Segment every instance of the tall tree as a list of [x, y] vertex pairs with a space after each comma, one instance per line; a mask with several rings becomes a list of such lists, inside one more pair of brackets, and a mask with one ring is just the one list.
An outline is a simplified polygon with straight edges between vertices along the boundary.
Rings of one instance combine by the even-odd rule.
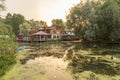
[[44, 21], [40, 21], [39, 24], [40, 27], [47, 27], [47, 23]]
[[13, 14], [13, 19], [12, 17], [13, 23], [12, 27], [13, 25], [13, 32], [14, 30], [16, 36], [17, 35], [19, 34], [19, 29], [20, 23], [21, 25], [24, 21], [24, 16], [23, 16], [20, 14]]
[[10, 26], [7, 25], [0, 21], [0, 36], [1, 34], [4, 35], [8, 35], [12, 32], [12, 28], [11, 30]]
[[62, 28], [66, 28], [65, 27], [64, 23], [62, 19], [53, 19], [52, 22], [52, 26], [56, 26], [58, 29]]
[[13, 17], [11, 13], [7, 13], [5, 20], [5, 23], [12, 26], [13, 24], [12, 19]]
[[[101, 41], [105, 41], [114, 39], [116, 40], [120, 39], [120, 35], [119, 37], [120, 31], [120, 14], [119, 16], [120, 12], [120, 7], [119, 3], [120, 1], [118, 0], [97, 0], [93, 1], [89, 0], [85, 2], [86, 3], [81, 2], [70, 9], [70, 12], [67, 16], [67, 23], [66, 23], [69, 28], [73, 28], [76, 35], [80, 37], [82, 39]], [[115, 39], [116, 38], [118, 39]]]
[[105, 3], [101, 6], [100, 11], [99, 9], [100, 15], [98, 17], [98, 21], [99, 29], [103, 28], [102, 29], [101, 32], [104, 33], [104, 36], [103, 36], [105, 40], [116, 40], [120, 39], [120, 34], [119, 36], [120, 32], [120, 3], [119, 5], [120, 1], [118, 0], [105, 0]]
[[13, 14], [13, 15], [9, 13], [8, 13], [5, 19], [5, 23], [11, 25], [13, 29], [13, 31], [17, 37], [18, 33], [19, 35], [19, 28], [20, 24], [22, 24], [25, 20], [23, 15], [19, 14]]
[[70, 9], [70, 13], [68, 14], [66, 18], [67, 18], [67, 23], [65, 24], [69, 27], [68, 28], [74, 29], [74, 34], [75, 32], [76, 36], [78, 36], [83, 39], [87, 38], [87, 39], [91, 38], [95, 38], [96, 37], [95, 32], [95, 28], [97, 27], [96, 23], [97, 9], [100, 4], [100, 2], [89, 1], [85, 2], [85, 3], [81, 1], [81, 2]]
[[5, 10], [5, 5], [4, 4], [5, 0], [0, 0], [0, 11]]
[[29, 36], [29, 33], [31, 29], [31, 27], [30, 22], [29, 24], [26, 20], [24, 23], [19, 26], [20, 32], [18, 33], [25, 36]]
[[47, 22], [40, 20], [42, 21], [36, 21], [32, 19], [32, 20], [27, 21], [29, 22], [29, 25], [30, 23], [32, 27], [47, 27]]
[[[12, 54], [16, 53], [16, 51], [17, 45], [14, 41], [15, 38], [13, 33], [12, 28], [11, 26], [4, 23], [4, 19], [0, 18], [0, 54], [3, 54], [1, 55], [6, 54], [11, 54], [12, 55]], [[6, 0], [0, 0], [0, 11], [4, 10], [5, 9], [4, 2]], [[5, 68], [7, 70], [9, 68], [8, 64]], [[11, 57], [13, 56], [10, 56], [10, 58]], [[2, 70], [5, 71], [4, 69]], [[2, 67], [4, 68], [4, 66]], [[3, 57], [4, 59], [4, 56]]]
[[35, 21], [33, 20], [35, 19], [30, 19], [32, 20], [28, 20], [28, 23], [33, 27], [35, 27], [37, 25]]

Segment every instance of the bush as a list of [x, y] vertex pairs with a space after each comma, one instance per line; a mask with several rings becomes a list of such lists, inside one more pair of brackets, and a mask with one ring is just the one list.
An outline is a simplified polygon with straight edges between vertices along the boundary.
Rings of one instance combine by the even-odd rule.
[[16, 60], [14, 55], [6, 55], [8, 54], [4, 55], [6, 54], [2, 55], [4, 54], [0, 55], [0, 76], [4, 75], [6, 72], [7, 71], [10, 69], [12, 65], [16, 63]]
[[11, 68], [12, 65], [16, 63], [15, 56], [17, 45], [17, 44], [18, 43], [14, 42], [15, 38], [15, 36], [12, 31], [12, 27], [8, 25], [7, 25], [1, 21], [0, 22], [0, 76], [4, 75], [6, 72], [7, 71]]

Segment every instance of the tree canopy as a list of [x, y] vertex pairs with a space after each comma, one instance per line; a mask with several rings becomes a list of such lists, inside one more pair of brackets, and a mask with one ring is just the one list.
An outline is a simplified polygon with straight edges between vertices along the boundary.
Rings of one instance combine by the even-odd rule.
[[82, 2], [81, 0], [81, 2], [70, 9], [70, 13], [66, 16], [67, 20], [66, 24], [70, 29], [74, 29], [74, 33], [82, 39], [86, 39], [92, 41], [100, 41], [115, 40], [119, 40], [120, 38], [118, 34], [120, 34], [120, 14], [119, 16], [120, 12], [120, 4], [119, 6], [120, 1], [118, 0], [94, 0], [96, 1], [92, 0], [92, 1], [90, 0], [85, 1], [87, 2]]
[[5, 0], [0, 0], [0, 11], [5, 10], [5, 5], [4, 4]]
[[20, 35], [28, 36], [29, 34], [29, 32], [32, 26], [31, 25], [28, 21], [25, 21], [24, 23], [19, 26], [20, 31], [19, 32]]
[[12, 29], [11, 26], [7, 25], [0, 21], [0, 34], [3, 35], [8, 35], [12, 33]]
[[52, 22], [52, 26], [56, 26], [58, 28], [64, 28], [65, 27], [64, 23], [62, 19], [53, 19]]
[[42, 27], [47, 27], [47, 23], [46, 22], [41, 20], [39, 24], [41, 28]]
[[20, 24], [21, 24], [25, 21], [24, 16], [20, 14], [16, 14], [14, 13], [13, 15], [9, 13], [8, 13], [5, 19], [5, 23], [12, 26], [13, 30], [13, 31], [17, 37], [18, 33], [19, 35], [19, 28]]

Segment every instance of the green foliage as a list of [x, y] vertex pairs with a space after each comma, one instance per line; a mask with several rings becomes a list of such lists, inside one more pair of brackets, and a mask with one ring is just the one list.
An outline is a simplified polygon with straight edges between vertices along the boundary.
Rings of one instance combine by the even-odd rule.
[[4, 75], [10, 68], [12, 65], [16, 63], [15, 56], [11, 55], [0, 55], [0, 76]]
[[39, 26], [42, 27], [47, 27], [47, 23], [44, 21], [40, 21]]
[[6, 34], [11, 34], [12, 30], [11, 26], [4, 24], [1, 20], [0, 22], [0, 34], [3, 34], [8, 35]]
[[2, 39], [4, 38], [0, 39], [0, 54], [15, 54], [16, 53], [17, 43], [16, 44], [13, 40], [15, 39], [13, 39], [8, 36], [8, 38], [6, 38]]
[[5, 10], [5, 5], [4, 4], [5, 0], [0, 0], [0, 11]]
[[64, 23], [62, 19], [53, 19], [52, 22], [52, 26], [56, 26], [58, 28], [65, 28], [65, 27]]
[[42, 27], [47, 27], [47, 23], [46, 22], [41, 20], [42, 21], [36, 21], [32, 19], [33, 20], [29, 20], [28, 23], [33, 27], [39, 27], [37, 28]]
[[[14, 35], [12, 31], [12, 27], [9, 25], [4, 24], [4, 20], [1, 18], [0, 19], [0, 76], [2, 76], [9, 70], [12, 65], [16, 63], [16, 60], [14, 55], [16, 50], [15, 50], [17, 45], [16, 44], [14, 41]], [[6, 0], [0, 0], [0, 11], [5, 9], [4, 2]]]
[[8, 13], [5, 20], [5, 23], [12, 26], [13, 30], [13, 31], [17, 37], [18, 33], [19, 35], [19, 28], [20, 24], [22, 24], [23, 23], [25, 19], [23, 18], [25, 17], [20, 14], [13, 14], [13, 15], [9, 13]]
[[33, 27], [37, 26], [39, 23], [38, 21], [34, 21], [33, 19], [31, 20], [29, 20], [28, 23]]
[[95, 38], [96, 35], [94, 34], [96, 33], [95, 30], [97, 28], [96, 19], [97, 10], [99, 7], [100, 3], [98, 1], [97, 3], [92, 1], [89, 1], [85, 3], [81, 2], [70, 9], [70, 12], [67, 16], [67, 21], [66, 25], [70, 28], [72, 28], [70, 29], [74, 28], [74, 33], [78, 36], [83, 39], [85, 38], [89, 39], [91, 38]]
[[[119, 37], [120, 31], [120, 6], [117, 1], [118, 0], [106, 0], [106, 2], [101, 6], [99, 11], [100, 13], [99, 12], [100, 16], [99, 14], [98, 19], [99, 30], [105, 34], [102, 35], [107, 35], [103, 37], [107, 40], [111, 39], [112, 40], [116, 40], [120, 39], [120, 35]], [[101, 26], [103, 30], [102, 31], [100, 30]]]
[[0, 54], [12, 54], [16, 53], [16, 50], [15, 50], [17, 46], [17, 43], [14, 42], [15, 38], [14, 33], [13, 35], [11, 27], [7, 25], [2, 22], [0, 22]]
[[20, 31], [19, 34], [26, 36], [30, 35], [29, 34], [29, 32], [31, 28], [30, 22], [29, 24], [27, 21], [25, 22], [19, 26]]
[[16, 53], [16, 49], [17, 45], [14, 41], [15, 37], [12, 32], [12, 30], [11, 26], [9, 26], [0, 21], [0, 76], [4, 75], [7, 70], [9, 70], [12, 65], [16, 62], [14, 54]]
[[94, 1], [87, 0], [89, 1], [83, 2], [81, 0], [81, 2], [70, 9], [70, 13], [68, 14], [66, 18], [67, 18], [67, 22], [66, 24], [70, 29], [74, 29], [74, 33], [82, 39], [84, 39], [92, 41], [100, 41], [115, 40], [115, 41], [120, 39], [120, 14], [119, 16], [120, 12], [120, 8], [119, 1], [117, 0], [105, 0], [99, 1], [101, 0], [96, 1], [92, 0]]
[[60, 39], [54, 40], [55, 39], [51, 39], [46, 42], [44, 43], [49, 44], [57, 44], [61, 42], [61, 40]]

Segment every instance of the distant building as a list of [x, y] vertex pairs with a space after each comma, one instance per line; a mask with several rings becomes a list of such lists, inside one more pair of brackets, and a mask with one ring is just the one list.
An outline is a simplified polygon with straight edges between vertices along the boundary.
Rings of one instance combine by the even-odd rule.
[[69, 31], [65, 31], [63, 28], [59, 28], [55, 26], [50, 26], [52, 27], [38, 27], [40, 28], [35, 27], [31, 28], [30, 33], [29, 31], [29, 36], [20, 36], [19, 34], [18, 39], [18, 41], [22, 40], [23, 41], [46, 41], [51, 39], [56, 40], [60, 40], [58, 39], [63, 40], [73, 40], [78, 39], [74, 36], [73, 32]]
[[18, 35], [17, 37], [17, 41], [22, 41], [23, 40], [23, 36], [22, 35]]
[[47, 33], [42, 31], [39, 31], [39, 32], [32, 34], [32, 41], [46, 41], [50, 39], [50, 34]]

